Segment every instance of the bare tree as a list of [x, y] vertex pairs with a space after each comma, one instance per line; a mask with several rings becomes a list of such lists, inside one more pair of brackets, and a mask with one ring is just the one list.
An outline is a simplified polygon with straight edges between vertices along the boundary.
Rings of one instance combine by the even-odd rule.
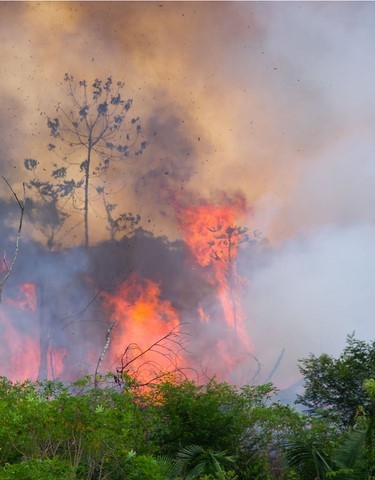
[[5, 251], [3, 257], [3, 263], [5, 267], [5, 274], [1, 280], [0, 278], [0, 303], [2, 299], [2, 295], [5, 284], [9, 278], [16, 262], [19, 250], [19, 245], [21, 234], [24, 213], [25, 207], [25, 184], [23, 184], [23, 199], [21, 202], [6, 178], [3, 176], [2, 178], [6, 183], [13, 194], [20, 210], [20, 217], [18, 229], [15, 242], [15, 247], [12, 260], [8, 264]]
[[[123, 82], [114, 83], [110, 76], [104, 81], [97, 78], [90, 87], [86, 80], [75, 82], [72, 75], [66, 74], [64, 79], [68, 87], [68, 95], [71, 100], [70, 108], [57, 104], [56, 109], [57, 117], [47, 117], [47, 125], [53, 140], [48, 144], [48, 150], [56, 159], [48, 180], [42, 180], [37, 174], [39, 162], [33, 159], [25, 159], [24, 164], [25, 168], [34, 173], [34, 177], [29, 183], [29, 187], [35, 189], [46, 204], [52, 207], [58, 207], [65, 214], [59, 220], [64, 221], [73, 208], [83, 211], [84, 239], [85, 246], [89, 247], [89, 212], [96, 200], [109, 195], [105, 188], [105, 180], [114, 162], [118, 162], [134, 156], [140, 156], [148, 143], [141, 140], [141, 126], [138, 117], [129, 118], [133, 100], [122, 98]], [[104, 200], [105, 217], [109, 224], [109, 229], [112, 237], [124, 228], [126, 221], [133, 222], [135, 217], [130, 214], [120, 214], [115, 217], [113, 212], [117, 207], [116, 203]]]
[[237, 332], [237, 307], [235, 295], [237, 286], [237, 277], [235, 261], [235, 253], [241, 244], [249, 242], [256, 242], [259, 238], [261, 234], [256, 230], [250, 235], [248, 227], [231, 226], [223, 227], [221, 224], [214, 227], [207, 227], [212, 234], [212, 239], [209, 243], [211, 250], [211, 256], [213, 260], [221, 262], [225, 270], [225, 275], [228, 288], [228, 293], [232, 307], [234, 331]]

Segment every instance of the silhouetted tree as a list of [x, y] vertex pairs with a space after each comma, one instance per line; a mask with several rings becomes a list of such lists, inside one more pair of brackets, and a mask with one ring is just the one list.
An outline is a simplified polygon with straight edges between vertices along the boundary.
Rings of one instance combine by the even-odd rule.
[[115, 214], [118, 205], [107, 200], [108, 193], [105, 188], [105, 180], [113, 163], [135, 156], [141, 155], [148, 142], [140, 140], [141, 128], [139, 117], [129, 117], [133, 100], [122, 98], [123, 82], [114, 83], [110, 76], [104, 81], [97, 78], [90, 86], [86, 80], [75, 82], [72, 75], [66, 74], [64, 79], [68, 87], [68, 95], [71, 100], [70, 108], [57, 104], [55, 117], [47, 117], [47, 123], [52, 140], [47, 147], [50, 154], [55, 156], [56, 162], [52, 163], [52, 171], [47, 173], [51, 176], [45, 181], [38, 176], [39, 161], [31, 158], [24, 160], [24, 167], [35, 174], [28, 186], [38, 192], [47, 209], [55, 212], [48, 243], [53, 243], [55, 231], [68, 217], [72, 209], [83, 210], [84, 238], [85, 247], [89, 247], [89, 211], [96, 198], [102, 200], [108, 223], [108, 229], [112, 239], [120, 231], [124, 230], [127, 224], [135, 224], [139, 222], [139, 217], [128, 213]]

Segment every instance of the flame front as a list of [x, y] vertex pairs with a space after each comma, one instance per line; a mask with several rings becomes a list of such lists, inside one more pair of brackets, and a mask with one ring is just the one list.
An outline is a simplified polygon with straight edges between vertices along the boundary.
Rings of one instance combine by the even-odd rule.
[[171, 354], [168, 350], [168, 340], [162, 340], [177, 329], [180, 324], [179, 316], [169, 300], [161, 298], [161, 290], [159, 284], [148, 279], [142, 279], [133, 274], [119, 286], [114, 293], [104, 293], [105, 308], [110, 311], [110, 317], [118, 322], [113, 333], [109, 355], [112, 365], [118, 368], [125, 367], [125, 371], [131, 375], [136, 374], [138, 382], [147, 382], [162, 373], [178, 367], [177, 349]]
[[[207, 271], [207, 280], [216, 287], [216, 295], [222, 309], [229, 333], [226, 341], [218, 340], [215, 345], [222, 361], [226, 364], [228, 370], [232, 372], [236, 369], [240, 361], [238, 357], [254, 350], [245, 327], [245, 317], [241, 308], [240, 295], [241, 286], [244, 280], [239, 277], [236, 267], [236, 258], [240, 244], [245, 240], [247, 229], [236, 226], [238, 219], [248, 213], [248, 209], [245, 203], [240, 197], [233, 201], [225, 201], [220, 204], [205, 202], [197, 205], [180, 208], [179, 223], [189, 249], [197, 263]], [[216, 320], [200, 305], [198, 312], [201, 322], [214, 324]]]
[[49, 346], [45, 352], [41, 352], [40, 341], [46, 334], [40, 324], [40, 313], [37, 297], [37, 289], [35, 283], [25, 282], [18, 287], [18, 291], [14, 297], [6, 296], [0, 307], [0, 317], [1, 327], [0, 336], [3, 347], [0, 357], [1, 362], [0, 369], [0, 375], [6, 376], [12, 381], [22, 381], [27, 379], [36, 380], [40, 374], [40, 367], [43, 355], [47, 356], [47, 368], [46, 375], [52, 379], [64, 377], [64, 360], [67, 355], [66, 347], [55, 347]]
[[0, 307], [1, 329], [1, 341], [2, 345], [1, 356], [1, 369], [0, 374], [7, 377], [13, 381], [37, 378], [40, 359], [40, 353], [39, 344], [35, 337], [35, 328], [37, 325], [37, 319], [35, 312], [37, 303], [36, 298], [36, 289], [34, 284], [30, 283], [25, 283], [20, 285], [16, 298], [6, 297]]

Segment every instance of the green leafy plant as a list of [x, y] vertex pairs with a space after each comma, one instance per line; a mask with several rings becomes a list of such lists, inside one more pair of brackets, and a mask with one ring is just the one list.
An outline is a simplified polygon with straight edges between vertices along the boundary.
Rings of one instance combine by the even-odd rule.
[[190, 445], [180, 450], [177, 455], [178, 463], [178, 471], [188, 480], [200, 479], [202, 475], [211, 475], [213, 479], [222, 480], [226, 480], [225, 466], [234, 463], [233, 457], [228, 455], [226, 451], [216, 452], [210, 449], [205, 449], [198, 445]]

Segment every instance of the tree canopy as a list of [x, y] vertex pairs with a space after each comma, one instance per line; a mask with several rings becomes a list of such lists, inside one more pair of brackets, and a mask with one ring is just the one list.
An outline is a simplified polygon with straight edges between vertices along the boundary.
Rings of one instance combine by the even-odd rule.
[[375, 341], [371, 342], [356, 339], [353, 335], [349, 335], [344, 349], [338, 358], [324, 354], [317, 356], [313, 354], [306, 358], [300, 360], [299, 369], [304, 378], [304, 393], [298, 397], [298, 402], [307, 408], [309, 413], [335, 418], [345, 427], [354, 424], [359, 408], [363, 408], [366, 413], [372, 413], [373, 404], [365, 390], [364, 384], [365, 380], [373, 378], [375, 374]]
[[[110, 76], [105, 80], [97, 79], [91, 84], [85, 80], [76, 82], [72, 75], [66, 74], [64, 79], [66, 83], [70, 104], [60, 103], [56, 106], [56, 116], [47, 116], [47, 125], [52, 140], [47, 144], [48, 156], [52, 156], [51, 163], [52, 167], [47, 178], [40, 176], [38, 167], [44, 163], [32, 158], [24, 159], [24, 167], [33, 173], [34, 177], [29, 181], [28, 186], [39, 194], [39, 202], [34, 209], [30, 209], [35, 222], [41, 230], [50, 232], [48, 240], [50, 248], [55, 240], [55, 233], [75, 208], [83, 213], [84, 241], [85, 247], [89, 246], [89, 212], [93, 203], [101, 202], [108, 229], [111, 238], [131, 224], [138, 223], [140, 219], [138, 215], [119, 211], [117, 203], [110, 200], [111, 196], [106, 186], [106, 178], [115, 162], [122, 162], [128, 158], [140, 156], [147, 145], [147, 141], [141, 139], [141, 126], [139, 117], [130, 115], [133, 101], [123, 97], [124, 82], [114, 82]], [[48, 210], [48, 215], [41, 216], [38, 210]]]

